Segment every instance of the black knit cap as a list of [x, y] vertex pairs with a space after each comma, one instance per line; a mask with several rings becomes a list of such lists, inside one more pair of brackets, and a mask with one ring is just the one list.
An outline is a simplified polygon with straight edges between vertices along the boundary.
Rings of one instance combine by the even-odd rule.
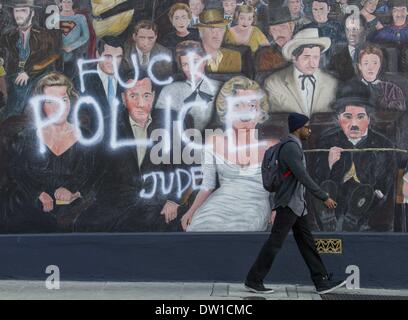
[[368, 113], [374, 109], [374, 103], [370, 94], [370, 91], [367, 86], [363, 82], [356, 79], [354, 79], [339, 87], [336, 94], [336, 100], [332, 106], [333, 110], [338, 113], [343, 111], [346, 106], [356, 106], [365, 107]]
[[310, 121], [310, 119], [306, 116], [302, 114], [296, 113], [290, 113], [288, 117], [288, 122], [289, 132], [292, 133], [298, 129], [303, 127], [306, 123]]

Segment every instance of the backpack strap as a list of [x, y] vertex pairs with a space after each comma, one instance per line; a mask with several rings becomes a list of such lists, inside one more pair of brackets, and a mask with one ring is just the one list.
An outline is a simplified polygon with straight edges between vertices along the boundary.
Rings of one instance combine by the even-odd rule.
[[[279, 163], [279, 160], [280, 152], [283, 146], [290, 142], [296, 143], [297, 146], [297, 144], [296, 142], [288, 138], [284, 139], [286, 140], [281, 141], [281, 144], [278, 151], [278, 155], [277, 157]], [[293, 175], [292, 171], [291, 171], [288, 169], [287, 171], [282, 173], [283, 177], [286, 178]]]

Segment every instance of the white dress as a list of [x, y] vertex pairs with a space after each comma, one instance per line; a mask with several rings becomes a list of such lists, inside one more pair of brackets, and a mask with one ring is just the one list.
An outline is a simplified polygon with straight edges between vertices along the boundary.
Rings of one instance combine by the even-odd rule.
[[219, 155], [208, 150], [204, 152], [204, 157], [202, 166], [203, 176], [203, 180], [202, 187], [206, 189], [214, 189], [216, 186], [216, 177], [218, 172], [220, 187], [211, 194], [201, 206], [197, 210], [193, 216], [191, 223], [187, 228], [187, 232], [237, 232], [244, 231], [248, 232], [257, 231], [266, 231], [271, 211], [269, 200], [269, 194], [263, 187], [261, 173], [261, 164], [244, 167], [231, 162]]

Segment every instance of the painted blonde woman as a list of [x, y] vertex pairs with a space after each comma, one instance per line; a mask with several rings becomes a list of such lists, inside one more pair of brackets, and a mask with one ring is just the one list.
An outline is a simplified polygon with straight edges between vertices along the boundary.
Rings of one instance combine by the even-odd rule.
[[224, 38], [224, 42], [227, 44], [236, 45], [241, 45], [250, 46], [252, 53], [255, 53], [259, 47], [264, 46], [268, 46], [270, 45], [268, 40], [261, 30], [256, 26], [256, 13], [254, 7], [247, 5], [243, 5], [238, 7], [237, 8], [235, 18], [236, 26], [230, 28], [227, 31]]
[[[271, 140], [259, 141], [257, 137], [256, 126], [267, 119], [269, 108], [266, 95], [257, 83], [244, 77], [240, 76], [233, 78], [224, 84], [216, 101], [216, 111], [227, 128], [229, 122], [231, 129], [215, 134], [207, 139], [203, 149], [202, 164], [203, 178], [202, 187], [191, 207], [181, 220], [183, 229], [189, 232], [216, 232], [265, 231], [272, 217], [268, 192], [263, 189], [261, 171], [261, 163], [265, 152], [269, 147], [277, 142]], [[216, 181], [218, 175], [220, 187], [216, 189]]]

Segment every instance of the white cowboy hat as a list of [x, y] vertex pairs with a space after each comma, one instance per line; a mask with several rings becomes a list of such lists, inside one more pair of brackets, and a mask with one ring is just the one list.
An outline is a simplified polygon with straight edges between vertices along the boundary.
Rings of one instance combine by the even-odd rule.
[[282, 51], [284, 58], [288, 61], [292, 61], [292, 54], [295, 49], [303, 45], [315, 44], [323, 47], [322, 53], [326, 51], [330, 48], [331, 44], [331, 39], [327, 37], [319, 37], [318, 28], [308, 28], [302, 30], [295, 34], [292, 40], [288, 41], [283, 47]]

